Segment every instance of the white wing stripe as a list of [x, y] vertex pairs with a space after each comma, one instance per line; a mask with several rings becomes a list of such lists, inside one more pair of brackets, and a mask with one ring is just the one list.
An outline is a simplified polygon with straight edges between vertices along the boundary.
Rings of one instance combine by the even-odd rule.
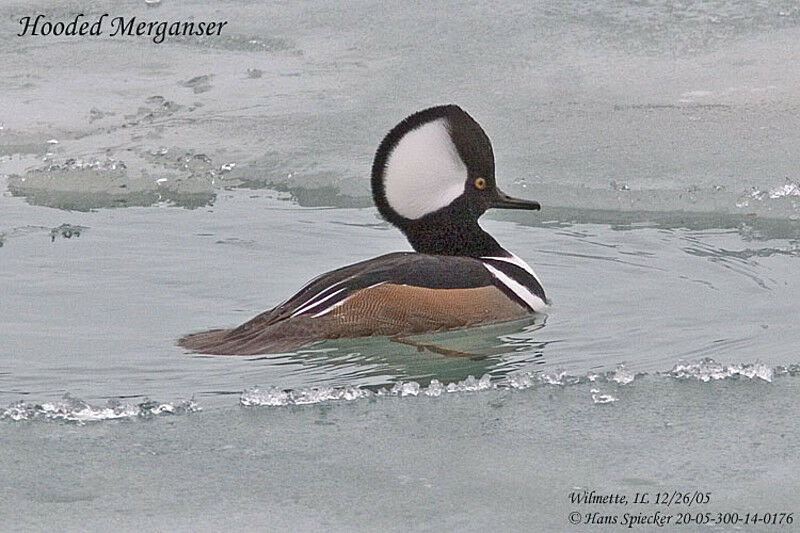
[[542, 299], [535, 295], [524, 286], [501, 271], [485, 263], [484, 264], [485, 268], [497, 279], [507, 287], [530, 307], [533, 311], [539, 311], [545, 308], [546, 304]]
[[291, 315], [291, 319], [292, 318], [305, 312], [316, 307], [321, 304], [340, 293], [347, 288], [343, 287], [325, 297], [320, 299], [319, 297], [327, 291], [331, 289], [333, 286], [328, 288], [319, 295], [313, 299], [308, 303], [297, 310]]
[[[353, 296], [351, 295], [347, 297], [325, 309], [313, 315], [312, 314], [312, 318], [317, 318], [326, 314], [345, 303], [347, 301]], [[369, 286], [361, 290], [366, 290], [386, 283], [386, 281], [383, 281]]]
[[[291, 316], [292, 317], [304, 311], [308, 308], [313, 306], [317, 300], [335, 287], [342, 284], [343, 280], [338, 282], [326, 287], [318, 293], [312, 295], [303, 303], [299, 305], [299, 306]], [[297, 294], [301, 293], [318, 280], [314, 279], [309, 282], [300, 289]], [[281, 304], [281, 306], [295, 297], [293, 296]]]
[[353, 296], [348, 296], [348, 297], [317, 313], [313, 315], [312, 314], [312, 318], [317, 318], [326, 314], [330, 312], [343, 304]]

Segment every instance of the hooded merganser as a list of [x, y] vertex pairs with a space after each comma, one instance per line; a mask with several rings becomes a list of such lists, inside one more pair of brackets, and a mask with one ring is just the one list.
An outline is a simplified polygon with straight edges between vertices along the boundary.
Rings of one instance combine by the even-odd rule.
[[397, 124], [381, 142], [372, 165], [372, 195], [381, 215], [405, 234], [415, 251], [393, 253], [334, 270], [315, 278], [282, 304], [233, 329], [219, 329], [187, 335], [178, 344], [193, 351], [212, 354], [250, 355], [288, 351], [321, 339], [378, 335], [397, 337], [519, 318], [545, 309], [547, 300], [541, 284], [533, 270], [521, 259], [506, 250], [477, 224], [480, 216], [489, 208], [539, 210], [539, 202], [511, 198], [496, 187], [493, 151], [490, 140], [479, 124], [457, 105], [445, 105], [418, 111]]

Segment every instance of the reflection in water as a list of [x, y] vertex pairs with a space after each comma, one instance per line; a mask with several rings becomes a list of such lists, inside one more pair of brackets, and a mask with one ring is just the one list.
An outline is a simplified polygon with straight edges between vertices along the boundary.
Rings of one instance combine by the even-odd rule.
[[[445, 383], [461, 381], [470, 376], [479, 377], [488, 374], [495, 378], [519, 369], [544, 364], [543, 351], [547, 343], [536, 339], [536, 332], [545, 326], [546, 315], [536, 315], [519, 320], [465, 329], [409, 337], [416, 345], [396, 342], [387, 337], [371, 337], [321, 342], [308, 349], [287, 355], [258, 357], [250, 360], [259, 364], [294, 367], [293, 373], [302, 377], [303, 382], [317, 385], [348, 384], [358, 383], [368, 388], [378, 388], [397, 381], [415, 381], [426, 387], [433, 378]], [[445, 351], [461, 352], [464, 356], [442, 355]]]

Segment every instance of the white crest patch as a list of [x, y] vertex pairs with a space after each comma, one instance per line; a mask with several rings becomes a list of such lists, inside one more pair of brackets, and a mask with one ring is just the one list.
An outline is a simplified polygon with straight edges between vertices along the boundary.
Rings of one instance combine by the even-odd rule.
[[390, 207], [400, 215], [409, 219], [416, 219], [447, 206], [464, 193], [468, 172], [453, 143], [444, 117], [425, 124], [405, 134], [396, 145], [387, 160], [383, 178], [386, 199]]

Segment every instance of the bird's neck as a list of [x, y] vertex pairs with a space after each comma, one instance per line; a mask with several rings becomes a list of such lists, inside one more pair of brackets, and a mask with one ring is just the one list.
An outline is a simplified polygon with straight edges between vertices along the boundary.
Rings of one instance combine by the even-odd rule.
[[456, 217], [444, 213], [439, 216], [435, 214], [411, 222], [402, 228], [410, 243], [416, 252], [428, 254], [476, 257], [497, 256], [511, 256], [495, 239], [481, 228], [475, 219], [464, 217]]

